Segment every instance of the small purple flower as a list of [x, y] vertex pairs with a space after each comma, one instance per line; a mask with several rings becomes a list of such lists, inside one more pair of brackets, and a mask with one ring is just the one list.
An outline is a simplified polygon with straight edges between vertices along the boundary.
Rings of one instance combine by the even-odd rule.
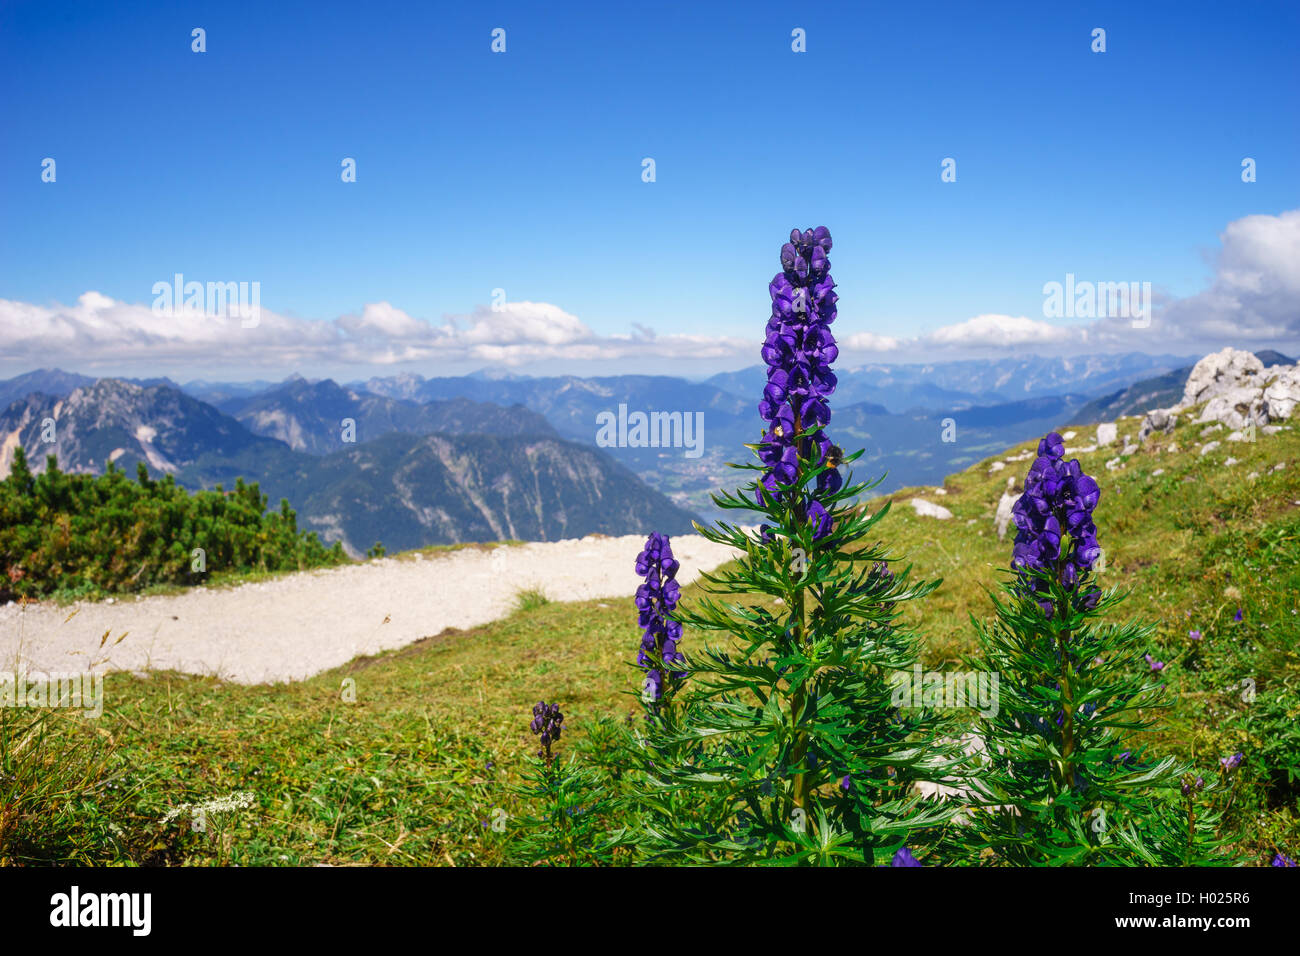
[[1230, 771], [1239, 767], [1244, 756], [1242, 752], [1238, 752], [1230, 756], [1221, 758], [1220, 762], [1226, 771]]
[[1152, 672], [1159, 672], [1163, 670], [1166, 665], [1161, 661], [1155, 660], [1152, 655], [1148, 653], [1145, 658]]
[[1270, 866], [1277, 867], [1296, 867], [1297, 864], [1295, 860], [1278, 851], [1275, 856]]
[[842, 779], [840, 784], [842, 789], [846, 791], [850, 790], [851, 786], [851, 776], [846, 774]]
[[1243, 610], [1239, 607], [1236, 612], [1233, 618], [1234, 622], [1240, 623], [1243, 619]]
[[914, 856], [908, 848], [904, 846], [896, 852], [892, 859], [891, 867], [921, 867], [922, 865]]
[[530, 731], [540, 737], [541, 747], [538, 752], [538, 757], [544, 759], [549, 767], [552, 761], [551, 744], [561, 738], [564, 718], [558, 705], [540, 701], [533, 707], [533, 718], [530, 724]]
[[1197, 630], [1191, 630], [1188, 635], [1191, 640], [1197, 641], [1201, 640], [1203, 636], [1201, 631]]

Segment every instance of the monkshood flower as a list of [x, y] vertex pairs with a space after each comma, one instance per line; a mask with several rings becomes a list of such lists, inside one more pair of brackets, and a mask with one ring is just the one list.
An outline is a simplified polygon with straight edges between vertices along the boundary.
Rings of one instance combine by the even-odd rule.
[[922, 865], [914, 856], [908, 848], [904, 846], [896, 852], [891, 862], [891, 867], [921, 867]]
[[795, 507], [814, 527], [814, 539], [829, 535], [832, 521], [818, 497], [838, 492], [843, 482], [836, 466], [842, 454], [823, 432], [831, 417], [828, 401], [838, 382], [830, 367], [839, 353], [830, 327], [836, 316], [836, 295], [827, 255], [833, 243], [826, 227], [801, 231], [794, 229], [781, 251], [782, 271], [768, 284], [773, 307], [761, 353], [767, 368], [767, 383], [758, 409], [766, 424], [758, 455], [765, 469], [757, 499], [761, 503], [764, 492], [780, 501], [780, 486], [794, 484], [798, 478], [800, 457], [830, 468], [818, 476], [815, 491]]
[[[644, 685], [645, 696], [652, 700], [659, 700], [663, 694], [665, 675], [657, 666], [655, 662], [680, 663], [685, 661], [678, 648], [682, 632], [681, 624], [670, 617], [680, 598], [680, 587], [674, 578], [680, 566], [673, 556], [669, 536], [652, 532], [636, 559], [635, 571], [646, 580], [637, 590], [635, 600], [638, 611], [638, 623], [643, 631], [637, 663], [648, 671]], [[685, 671], [671, 671], [671, 677], [678, 681], [686, 676]]]
[[[1012, 568], [1051, 572], [1067, 591], [1075, 591], [1082, 573], [1091, 569], [1101, 554], [1092, 515], [1100, 496], [1099, 486], [1093, 478], [1083, 472], [1078, 460], [1064, 461], [1064, 440], [1054, 431], [1040, 440], [1037, 458], [1027, 474], [1024, 492], [1011, 509], [1018, 531], [1014, 544]], [[1101, 595], [1099, 589], [1092, 588], [1081, 598], [1084, 608], [1094, 606]], [[1046, 582], [1025, 576], [1025, 585], [1030, 592], [1040, 592], [1046, 588]], [[1055, 611], [1051, 600], [1043, 598], [1037, 602], [1050, 619]]]
[[561, 738], [564, 718], [558, 705], [540, 701], [533, 707], [533, 718], [530, 724], [530, 729], [533, 734], [540, 736], [541, 747], [538, 752], [538, 757], [544, 759], [549, 767], [552, 760], [551, 744]]

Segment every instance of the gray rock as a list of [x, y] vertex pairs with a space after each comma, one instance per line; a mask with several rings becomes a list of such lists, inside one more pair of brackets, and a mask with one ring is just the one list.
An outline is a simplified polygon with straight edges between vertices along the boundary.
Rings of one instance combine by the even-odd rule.
[[1098, 425], [1096, 432], [1096, 443], [1099, 448], [1113, 443], [1117, 440], [1118, 434], [1117, 424], [1112, 422]]
[[1138, 442], [1143, 443], [1150, 434], [1157, 433], [1169, 434], [1173, 431], [1177, 423], [1177, 416], [1168, 410], [1159, 409], [1148, 412], [1144, 418], [1138, 433]]
[[1229, 389], [1210, 399], [1201, 413], [1199, 422], [1214, 422], [1227, 425], [1231, 429], [1241, 429], [1251, 424], [1258, 426], [1268, 424], [1269, 419], [1268, 406], [1263, 397], [1263, 390], [1257, 387], [1244, 386]]
[[1277, 377], [1264, 388], [1262, 397], [1270, 420], [1283, 420], [1291, 417], [1300, 401], [1300, 365], [1281, 369]]
[[1263, 382], [1264, 365], [1252, 352], [1230, 348], [1203, 357], [1194, 367], [1185, 385], [1181, 407], [1187, 407], [1201, 403], [1233, 389], [1244, 387], [1259, 387]]
[[1015, 489], [1015, 478], [1009, 478], [1006, 489], [1000, 497], [997, 507], [995, 519], [995, 527], [999, 540], [1003, 540], [1013, 517], [1012, 509], [1019, 496]]
[[1200, 450], [1200, 454], [1204, 455], [1219, 448], [1221, 444], [1219, 441], [1211, 441], [1204, 445]]
[[913, 498], [910, 503], [918, 515], [930, 517], [943, 520], [951, 519], [954, 515], [948, 509], [919, 498]]

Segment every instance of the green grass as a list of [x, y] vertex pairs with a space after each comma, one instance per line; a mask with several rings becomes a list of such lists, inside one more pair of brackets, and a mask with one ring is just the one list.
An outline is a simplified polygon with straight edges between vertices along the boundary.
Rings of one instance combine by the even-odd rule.
[[[509, 790], [534, 742], [526, 729], [531, 707], [539, 698], [562, 703], [570, 730], [560, 749], [572, 748], [599, 718], [623, 719], [636, 712], [640, 672], [632, 666], [639, 637], [631, 597], [571, 604], [521, 597], [520, 613], [468, 632], [448, 630], [395, 652], [363, 659], [300, 683], [249, 687], [172, 674], [108, 676], [104, 717], [94, 722], [65, 721], [64, 735], [89, 734], [105, 748], [95, 776], [70, 780], [63, 828], [43, 842], [39, 829], [0, 851], [11, 862], [71, 858], [103, 863], [376, 864], [495, 864], [511, 860], [511, 828], [499, 834], [490, 825], [495, 813], [519, 814]], [[1218, 771], [1218, 757], [1240, 750], [1246, 754], [1230, 816], [1245, 834], [1236, 848], [1248, 863], [1266, 863], [1278, 848], [1296, 857], [1300, 844], [1300, 487], [1300, 430], [1196, 454], [1199, 427], [1183, 423], [1172, 438], [1184, 449], [1176, 454], [1142, 451], [1116, 472], [1104, 468], [1115, 448], [1080, 457], [1104, 488], [1096, 517], [1107, 558], [1106, 581], [1133, 591], [1125, 611], [1160, 624], [1149, 652], [1162, 661], [1175, 702], [1158, 727], [1158, 746], [1192, 759], [1208, 776]], [[986, 460], [946, 480], [946, 497], [911, 488], [868, 504], [894, 503], [881, 527], [901, 557], [945, 584], [912, 612], [926, 639], [927, 667], [954, 666], [974, 648], [968, 616], [989, 617], [987, 596], [1009, 558], [1010, 542], [996, 540], [993, 512], [1008, 475], [1022, 476], [1027, 460], [990, 475]], [[170, 808], [240, 792], [252, 791], [256, 807], [236, 817], [221, 848], [212, 833], [197, 833], [181, 822], [159, 823]], [[941, 503], [955, 514], [949, 522], [918, 517], [907, 503], [915, 495]], [[1121, 433], [1135, 434], [1137, 419], [1122, 420]], [[1242, 692], [1245, 680], [1254, 681], [1253, 701]], [[695, 585], [683, 589], [687, 603], [700, 593]], [[1026, 442], [999, 457], [1033, 448]], [[1222, 467], [1229, 454], [1241, 463]], [[685, 647], [701, 639], [688, 632]]]
[[550, 599], [542, 590], [535, 588], [519, 590], [515, 595], [514, 606], [516, 612], [526, 613], [545, 606], [551, 603]]

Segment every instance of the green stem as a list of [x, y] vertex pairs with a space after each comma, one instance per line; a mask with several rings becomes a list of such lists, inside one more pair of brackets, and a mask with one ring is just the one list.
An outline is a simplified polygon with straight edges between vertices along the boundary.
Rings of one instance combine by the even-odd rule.
[[1060, 641], [1061, 662], [1060, 681], [1062, 693], [1063, 729], [1062, 758], [1060, 762], [1060, 790], [1067, 790], [1073, 783], [1073, 764], [1071, 760], [1074, 749], [1074, 701], [1070, 679], [1071, 673], [1066, 645], [1068, 641], [1068, 634], [1061, 634]]
[[[804, 826], [812, 826], [808, 809], [811, 787], [811, 775], [803, 770], [809, 746], [809, 740], [805, 732], [796, 731], [792, 751], [792, 758], [799, 770], [794, 779], [793, 807], [804, 811]], [[786, 596], [794, 625], [794, 638], [797, 645], [805, 644], [806, 637], [805, 605], [803, 590], [796, 584]], [[792, 720], [799, 723], [808, 704], [806, 685], [801, 685], [792, 697]], [[802, 429], [801, 417], [796, 413], [794, 420], [794, 435], [799, 435]], [[788, 509], [789, 519], [792, 525], [797, 519], [792, 509]], [[799, 454], [799, 472], [803, 470], [802, 454]], [[800, 486], [801, 474], [796, 477], [796, 487]], [[796, 445], [797, 452], [803, 450]]]

